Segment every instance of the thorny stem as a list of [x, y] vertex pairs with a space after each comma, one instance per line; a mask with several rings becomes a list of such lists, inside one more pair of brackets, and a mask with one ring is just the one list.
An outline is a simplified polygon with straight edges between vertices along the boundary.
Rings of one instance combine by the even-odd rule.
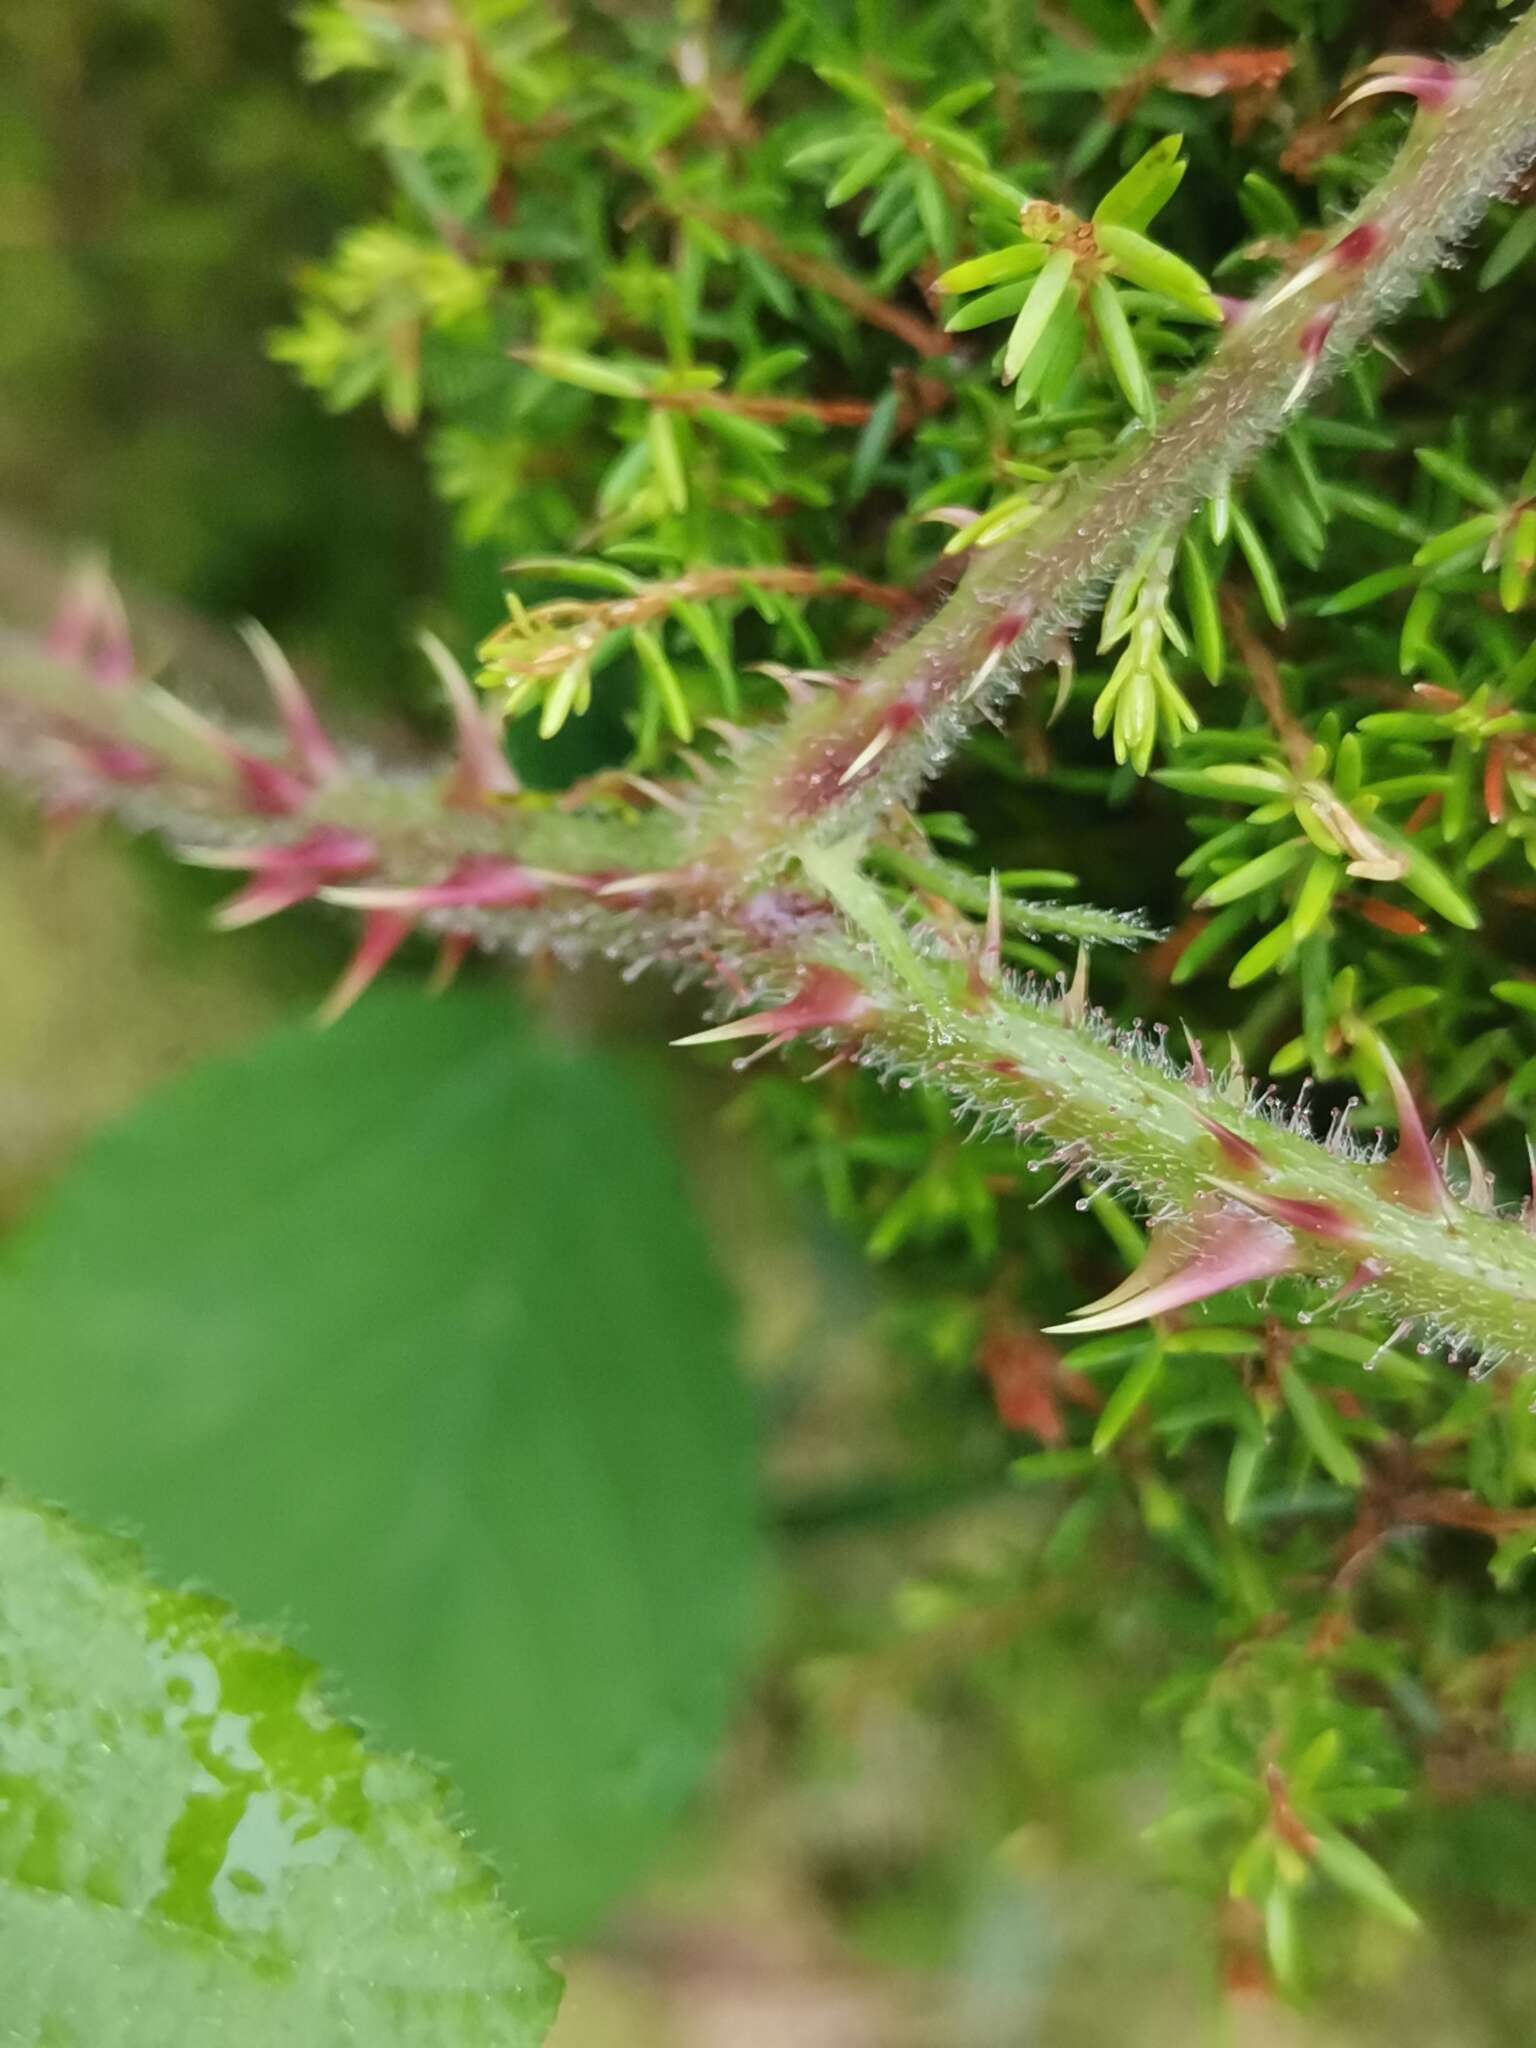
[[[1065, 1173], [1129, 1186], [1199, 1254], [1202, 1218], [1236, 1210], [1266, 1258], [1258, 1273], [1290, 1273], [1384, 1302], [1394, 1315], [1485, 1356], [1536, 1360], [1536, 1240], [1517, 1224], [1452, 1203], [1438, 1180], [1311, 1139], [1303, 1118], [1281, 1123], [1248, 1107], [1246, 1087], [1174, 1066], [1157, 1041], [1116, 1037], [1075, 986], [1059, 1002], [1007, 984], [981, 949], [963, 960], [921, 928], [913, 940], [859, 871], [851, 848], [804, 846], [801, 856], [814, 889], [773, 889], [742, 899], [706, 869], [677, 864], [677, 823], [663, 811], [625, 819], [562, 810], [524, 798], [455, 805], [449, 776], [389, 776], [353, 758], [285, 810], [253, 802], [248, 763], [276, 767], [269, 753], [228, 755], [202, 731], [181, 726], [152, 687], [105, 688], [86, 673], [0, 641], [0, 726], [9, 772], [65, 806], [80, 791], [183, 851], [301, 849], [324, 831], [353, 835], [363, 848], [352, 872], [301, 874], [297, 897], [330, 894], [486, 947], [599, 951], [634, 963], [657, 959], [682, 977], [706, 975], [738, 997], [777, 1005], [721, 1033], [830, 1044], [883, 1071], [918, 1077], [946, 1091], [961, 1109], [1023, 1136], [1042, 1135]], [[942, 862], [921, 879], [954, 886]], [[1017, 921], [1037, 927], [1048, 918], [1023, 907]], [[1125, 937], [1113, 923], [1084, 936]], [[1238, 1261], [1224, 1284], [1251, 1277]]]
[[1448, 252], [1528, 161], [1536, 144], [1536, 11], [1531, 11], [1493, 49], [1461, 71], [1449, 106], [1419, 114], [1392, 170], [1319, 255], [1267, 292], [1227, 334], [1204, 369], [1188, 381], [1155, 429], [1138, 432], [1115, 459], [1083, 480], [1029, 532], [984, 553], [938, 613], [866, 673], [857, 692], [804, 705], [760, 741], [734, 779], [701, 810], [698, 838], [710, 865], [733, 866], [744, 880], [772, 867], [794, 835], [840, 836], [914, 793], [971, 726], [996, 706], [1084, 620], [1098, 595], [1161, 527], [1184, 519], [1233, 475], [1383, 318], [1402, 305], [1423, 273]]
[[[457, 768], [434, 776], [391, 776], [330, 746], [293, 677], [273, 679], [289, 742], [285, 757], [175, 712], [163, 692], [135, 678], [116, 594], [101, 593], [47, 656], [30, 643], [0, 640], [0, 742], [6, 771], [60, 810], [100, 807], [166, 836], [179, 851], [251, 873], [237, 922], [319, 894], [354, 902], [369, 914], [352, 994], [414, 923], [486, 946], [581, 946], [698, 977], [768, 1009], [699, 1035], [782, 1044], [801, 1037], [945, 1089], [961, 1110], [1047, 1142], [1065, 1175], [1132, 1187], [1153, 1215], [1146, 1266], [1075, 1325], [1108, 1328], [1259, 1279], [1295, 1276], [1386, 1306], [1402, 1325], [1483, 1355], [1536, 1362], [1536, 1237], [1492, 1212], [1484, 1171], [1468, 1153], [1468, 1201], [1453, 1201], [1401, 1079], [1381, 1052], [1396, 1099], [1399, 1150], [1382, 1160], [1249, 1102], [1245, 1082], [1175, 1065], [1157, 1040], [1117, 1036], [1089, 1009], [1080, 979], [1059, 1000], [1011, 985], [1000, 970], [1002, 911], [990, 902], [983, 938], [902, 924], [865, 877], [846, 831], [909, 793], [982, 708], [1082, 615], [1102, 584], [1282, 424], [1309, 375], [1336, 361], [1462, 232], [1536, 145], [1536, 10], [1464, 76], [1450, 110], [1420, 127], [1357, 224], [1238, 328], [1164, 419], [1064, 503], [1050, 525], [975, 570], [956, 598], [851, 693], [819, 699], [762, 740], [692, 821], [604, 802], [518, 797], [461, 678], [445, 674], [462, 740]], [[848, 767], [887, 726], [891, 740], [853, 777]], [[952, 901], [978, 906], [934, 863]]]
[[[1252, 1198], [1256, 1218], [1290, 1219], [1294, 1202], [1321, 1210], [1277, 1223], [1290, 1237], [1283, 1271], [1357, 1294], [1454, 1349], [1536, 1363], [1536, 1239], [1518, 1223], [1437, 1199], [1424, 1209], [1400, 1198], [1390, 1161], [1375, 1161], [1344, 1145], [1325, 1146], [1309, 1135], [1306, 1118], [1274, 1120], [1249, 1106], [1247, 1085], [1175, 1065], [1155, 1038], [1116, 1035], [1103, 1018], [1074, 1018], [1072, 1005], [1003, 989], [968, 1005], [951, 997], [937, 1017], [852, 953], [840, 956], [874, 1008], [845, 1035], [872, 1064], [941, 1085], [965, 1112], [1015, 1132], [1038, 1132], [1062, 1171], [1076, 1167], [1092, 1185], [1128, 1184], [1151, 1209], [1183, 1231], [1200, 1208]], [[1252, 1147], [1256, 1159], [1234, 1163], [1242, 1147]]]

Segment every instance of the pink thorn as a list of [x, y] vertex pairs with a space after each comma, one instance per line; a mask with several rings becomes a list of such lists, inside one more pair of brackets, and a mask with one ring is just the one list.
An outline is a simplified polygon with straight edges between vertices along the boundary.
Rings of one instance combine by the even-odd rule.
[[1218, 1144], [1228, 1165], [1240, 1171], [1251, 1172], [1263, 1170], [1266, 1165], [1264, 1156], [1258, 1147], [1203, 1111], [1196, 1109], [1194, 1113], [1202, 1127]]
[[1393, 1098], [1399, 1133], [1397, 1148], [1381, 1170], [1393, 1193], [1407, 1205], [1421, 1211], [1448, 1210], [1452, 1201], [1440, 1166], [1435, 1158], [1422, 1118], [1403, 1074], [1386, 1046], [1377, 1039], [1372, 1047], [1384, 1071]]
[[1088, 949], [1079, 943], [1072, 980], [1061, 998], [1060, 1015], [1063, 1023], [1074, 1029], [1081, 1027], [1088, 1017]]
[[961, 695], [962, 703], [978, 693], [1031, 621], [1035, 608], [1032, 602], [1025, 600], [1013, 611], [1006, 613], [995, 621], [984, 637], [985, 652], [979, 665]]
[[1407, 55], [1383, 57], [1366, 66], [1366, 78], [1345, 96], [1334, 110], [1336, 114], [1370, 96], [1401, 93], [1411, 97], [1428, 112], [1436, 113], [1444, 110], [1457, 95], [1462, 75], [1456, 66], [1440, 58]]
[[304, 808], [311, 793], [309, 785], [284, 766], [236, 741], [212, 720], [167, 691], [156, 688], [152, 698], [164, 714], [191, 733], [228, 763], [235, 773], [247, 806], [267, 816], [288, 816]]
[[1468, 1173], [1468, 1185], [1465, 1198], [1467, 1206], [1480, 1214], [1489, 1215], [1495, 1214], [1495, 1187], [1493, 1178], [1472, 1139], [1462, 1132], [1461, 1141]]
[[363, 873], [374, 865], [378, 854], [373, 842], [341, 827], [321, 827], [290, 844], [245, 848], [187, 849], [183, 857], [198, 866], [248, 870], [255, 879], [216, 912], [215, 925], [226, 930], [241, 928], [277, 914], [318, 894], [325, 884]]
[[1379, 1280], [1386, 1269], [1381, 1262], [1373, 1258], [1366, 1258], [1357, 1263], [1343, 1283], [1315, 1309], [1304, 1309], [1298, 1312], [1297, 1321], [1304, 1326], [1313, 1322], [1320, 1316]]
[[1130, 1281], [1099, 1302], [1088, 1304], [1071, 1322], [1048, 1330], [1045, 1334], [1078, 1334], [1123, 1327], [1173, 1311], [1209, 1297], [1292, 1269], [1297, 1259], [1290, 1233], [1267, 1220], [1242, 1211], [1224, 1209], [1204, 1212], [1187, 1224], [1155, 1232], [1145, 1257]]
[[689, 867], [676, 870], [625, 874], [602, 880], [596, 877], [588, 878], [596, 884], [593, 893], [602, 898], [637, 897], [662, 893], [681, 892], [696, 888], [704, 878], [701, 868]]
[[212, 922], [217, 929], [228, 932], [246, 928], [275, 916], [311, 898], [317, 893], [315, 884], [310, 877], [298, 874], [286, 877], [256, 878], [221, 905], [214, 914]]
[[1225, 329], [1234, 329], [1241, 326], [1252, 311], [1253, 301], [1224, 294], [1213, 294]]
[[350, 963], [317, 1013], [317, 1022], [324, 1026], [333, 1025], [349, 1010], [379, 975], [409, 935], [413, 924], [410, 918], [392, 910], [373, 910], [365, 916], [360, 942]]
[[315, 787], [335, 779], [343, 769], [340, 754], [326, 732], [301, 681], [272, 635], [256, 621], [246, 621], [239, 629], [271, 692], [289, 743], [290, 764], [295, 773]]
[[1326, 309], [1316, 315], [1305, 324], [1298, 338], [1299, 351], [1308, 364], [1315, 364], [1322, 354], [1336, 317], [1333, 309]]
[[428, 992], [434, 995], [442, 994], [453, 984], [467, 956], [473, 947], [473, 940], [468, 933], [451, 932], [443, 935], [439, 947], [437, 960], [428, 982]]
[[1245, 1185], [1214, 1181], [1216, 1187], [1289, 1230], [1338, 1242], [1353, 1243], [1359, 1238], [1358, 1226], [1346, 1213], [1330, 1202], [1274, 1194]]
[[148, 752], [129, 743], [98, 738], [85, 731], [69, 731], [68, 743], [79, 753], [94, 774], [105, 782], [123, 785], [143, 785], [154, 781], [159, 775], [159, 763]]
[[705, 728], [715, 733], [733, 756], [741, 754], [749, 742], [750, 734], [746, 728], [735, 722], [722, 716], [708, 718], [702, 721]]
[[422, 632], [418, 642], [432, 664], [447, 697], [456, 728], [458, 756], [448, 800], [461, 808], [480, 808], [499, 799], [519, 794], [520, 785], [502, 747], [499, 725], [491, 724], [465, 673], [446, 645], [434, 633]]
[[1335, 264], [1342, 267], [1359, 267], [1373, 259], [1385, 245], [1387, 238], [1385, 230], [1376, 222], [1364, 221], [1348, 231], [1332, 249], [1331, 254]]
[[807, 974], [799, 992], [784, 1004], [672, 1041], [677, 1046], [691, 1046], [754, 1037], [766, 1038], [775, 1047], [798, 1037], [831, 1029], [858, 1028], [876, 1007], [853, 978], [835, 969], [817, 966]]
[[1308, 320], [1298, 336], [1298, 347], [1302, 360], [1302, 366], [1283, 402], [1282, 410], [1288, 411], [1298, 403], [1311, 383], [1335, 322], [1336, 312], [1330, 308], [1318, 313]]
[[272, 816], [292, 815], [305, 807], [311, 792], [309, 786], [284, 768], [231, 742], [226, 749], [227, 756], [236, 772], [246, 799], [253, 810]]
[[1205, 1087], [1209, 1085], [1210, 1077], [1200, 1040], [1194, 1035], [1186, 1024], [1184, 1029], [1191, 1056], [1191, 1079], [1196, 1086]]
[[100, 562], [85, 563], [68, 579], [43, 645], [50, 659], [84, 668], [101, 687], [114, 691], [129, 686], [137, 672], [124, 606], [119, 591]]
[[470, 855], [460, 860], [441, 881], [431, 884], [327, 889], [327, 900], [365, 909], [393, 909], [416, 915], [427, 910], [459, 908], [492, 909], [525, 909], [541, 901], [548, 886], [568, 879], [492, 855]]
[[1000, 653], [1009, 649], [1020, 636], [1032, 617], [1034, 606], [1026, 602], [1016, 610], [1006, 614], [993, 625], [987, 637], [987, 644], [989, 651]]
[[618, 771], [613, 778], [616, 782], [640, 795], [650, 802], [681, 815], [687, 812], [687, 803], [679, 793], [654, 780], [630, 771]]

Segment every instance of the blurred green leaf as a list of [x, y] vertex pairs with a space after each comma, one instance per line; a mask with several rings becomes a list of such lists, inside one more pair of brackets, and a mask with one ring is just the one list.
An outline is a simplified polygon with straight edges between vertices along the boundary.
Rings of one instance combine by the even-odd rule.
[[536, 1039], [497, 1001], [382, 996], [330, 1035], [299, 1029], [188, 1076], [97, 1142], [0, 1268], [0, 1319], [7, 1363], [0, 1456], [17, 1479], [103, 1524], [141, 1531], [157, 1570], [206, 1582], [254, 1621], [275, 1620], [337, 1675], [370, 1727], [449, 1766], [477, 1828], [539, 1931], [586, 1926], [645, 1862], [712, 1751], [737, 1684], [752, 1609], [752, 1446], [744, 1395], [730, 1368], [730, 1310], [665, 1133], [613, 1063]]

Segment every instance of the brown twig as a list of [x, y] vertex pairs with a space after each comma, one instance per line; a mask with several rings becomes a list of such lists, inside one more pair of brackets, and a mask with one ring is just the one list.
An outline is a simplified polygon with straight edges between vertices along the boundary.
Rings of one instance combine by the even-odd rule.
[[760, 222], [746, 216], [721, 212], [708, 207], [690, 205], [684, 210], [732, 242], [766, 257], [791, 278], [838, 301], [864, 321], [897, 337], [926, 359], [937, 359], [950, 353], [953, 341], [941, 329], [880, 297], [866, 285], [833, 264], [791, 247]]

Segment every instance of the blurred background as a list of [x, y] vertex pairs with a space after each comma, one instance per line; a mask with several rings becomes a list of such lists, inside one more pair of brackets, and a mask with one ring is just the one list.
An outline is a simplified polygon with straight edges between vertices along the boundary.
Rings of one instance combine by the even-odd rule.
[[[1183, 2043], [1206, 2036], [1216, 2002], [1208, 1912], [1167, 1885], [1139, 1842], [1163, 1799], [1168, 1733], [1141, 1713], [1171, 1606], [1137, 1601], [1132, 1551], [1103, 1611], [1065, 1601], [1039, 1563], [1078, 1540], [1056, 1510], [1009, 1492], [990, 1396], [965, 1355], [943, 1384], [905, 1370], [898, 1303], [761, 1143], [776, 1103], [656, 1051], [673, 1019], [666, 994], [600, 974], [510, 981], [483, 968], [470, 998], [531, 1012], [576, 1056], [612, 1061], [661, 1124], [736, 1300], [736, 1348], [760, 1421], [769, 1561], [749, 1602], [750, 1678], [731, 1684], [731, 1736], [634, 1896], [592, 1918], [584, 1941], [557, 1940], [572, 1980], [559, 2048], [874, 2048]], [[369, 207], [374, 169], [339, 114], [297, 81], [294, 34], [270, 0], [5, 0], [0, 38], [0, 611], [26, 624], [44, 616], [62, 570], [83, 546], [105, 550], [141, 616], [213, 697], [250, 691], [232, 623], [257, 616], [354, 732], [409, 734], [427, 685], [403, 651], [423, 621], [449, 619], [464, 642], [496, 617], [496, 566], [454, 540], [413, 449], [370, 410], [329, 418], [263, 352], [262, 337], [288, 314], [294, 273]], [[0, 1226], [15, 1227], [101, 1127], [208, 1058], [244, 1052], [306, 1016], [345, 956], [346, 936], [318, 916], [227, 941], [207, 929], [218, 886], [105, 828], [56, 836], [18, 807], [0, 807]], [[1475, 1897], [1410, 1959], [1373, 1922], [1355, 1932], [1353, 2003], [1300, 2017], [1235, 1996], [1227, 2020], [1241, 2041], [1508, 2043], [1528, 2039], [1533, 1972], [1517, 1871], [1505, 1906]], [[584, 1253], [573, 1245], [565, 1285], [580, 1288]]]

